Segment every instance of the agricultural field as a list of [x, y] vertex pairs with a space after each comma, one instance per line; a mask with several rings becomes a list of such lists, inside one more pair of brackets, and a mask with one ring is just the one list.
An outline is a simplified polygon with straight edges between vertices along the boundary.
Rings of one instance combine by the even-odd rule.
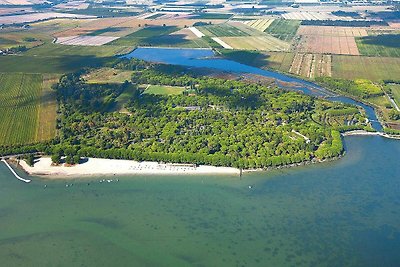
[[52, 56], [48, 57], [44, 56], [23, 56], [2, 56], [0, 62], [0, 72], [10, 73], [14, 72], [35, 73], [63, 73], [72, 72], [80, 69], [84, 67], [98, 67], [104, 64], [109, 61], [109, 58], [103, 58], [92, 56]]
[[193, 15], [190, 16], [191, 19], [227, 19], [231, 18], [234, 14], [224, 13], [213, 13], [210, 12], [206, 13], [197, 13]]
[[24, 46], [28, 48], [31, 48], [39, 45], [43, 43], [43, 41], [47, 39], [45, 36], [32, 33], [28, 31], [7, 29], [0, 29], [0, 49], [5, 49], [14, 47], [19, 46]]
[[284, 41], [291, 41], [296, 35], [296, 34], [301, 22], [296, 20], [274, 20], [270, 25], [265, 31], [267, 33], [271, 35]]
[[221, 50], [222, 55], [232, 60], [245, 64], [265, 69], [270, 69], [268, 68], [274, 69], [285, 72], [288, 72], [291, 66], [294, 57], [294, 53], [282, 52], [269, 52], [249, 51], [227, 50]]
[[109, 57], [113, 56], [127, 53], [131, 51], [133, 47], [123, 46], [110, 45], [100, 46], [77, 46], [48, 43], [31, 49], [23, 54], [27, 56], [54, 57], [76, 56], [82, 56], [105, 57]]
[[43, 12], [41, 13], [25, 14], [21, 15], [1, 16], [0, 17], [0, 25], [17, 24], [30, 23], [38, 21], [56, 18], [91, 18], [91, 16], [80, 15], [63, 13], [49, 12]]
[[57, 44], [67, 45], [82, 46], [99, 46], [104, 45], [113, 41], [117, 40], [119, 37], [104, 36], [87, 36], [81, 35], [79, 36], [59, 37], [56, 41]]
[[76, 28], [80, 27], [81, 25], [89, 23], [89, 21], [93, 21], [90, 19], [63, 19], [59, 18], [61, 19], [54, 19], [36, 22], [30, 24], [30, 28], [27, 30], [30, 32], [39, 34], [43, 34], [48, 36], [53, 35], [57, 37], [58, 36], [67, 36], [69, 35], [64, 35], [60, 33]]
[[41, 24], [36, 23], [40, 28], [45, 26], [50, 27], [59, 27], [58, 31], [53, 32], [55, 37], [64, 37], [82, 35], [99, 35], [108, 32], [106, 33], [112, 32], [113, 35], [118, 36], [122, 36], [118, 32], [125, 31], [130, 31], [128, 34], [134, 31], [138, 28], [138, 25], [133, 26], [120, 26], [123, 24], [130, 22], [133, 18], [104, 18], [100, 19], [79, 20], [76, 24], [72, 24], [72, 21], [63, 21], [59, 24], [50, 23], [57, 20], [50, 20], [47, 24], [39, 23]]
[[388, 80], [392, 79], [396, 77], [400, 77], [400, 58], [378, 57], [352, 56], [332, 55], [332, 77], [335, 77], [349, 79], [367, 79], [375, 81], [382, 80]]
[[297, 46], [297, 51], [301, 53], [311, 53], [332, 54], [355, 55], [359, 55], [359, 53], [356, 42], [354, 37], [334, 36], [310, 35], [302, 35], [298, 45]]
[[96, 69], [89, 73], [83, 77], [86, 83], [95, 84], [119, 83], [122, 83], [126, 81], [126, 80], [130, 81], [133, 72], [131, 71], [126, 71], [118, 69], [108, 68], [99, 68], [101, 69]]
[[282, 15], [283, 18], [287, 20], [335, 20], [339, 19], [339, 17], [333, 15], [329, 12], [310, 11], [308, 12], [287, 12], [283, 14]]
[[322, 36], [353, 37], [357, 37], [368, 36], [367, 29], [367, 28], [354, 27], [350, 27], [328, 26], [303, 26], [303, 25], [299, 27], [297, 34], [300, 35], [317, 35]]
[[126, 27], [121, 27], [116, 26], [112, 27], [109, 27], [96, 30], [91, 32], [85, 35], [92, 36], [105, 36], [110, 37], [108, 36], [117, 37], [122, 37], [130, 34], [136, 31], [138, 29]]
[[56, 95], [55, 91], [50, 87], [59, 81], [60, 75], [58, 74], [43, 74], [43, 83], [41, 97], [39, 107], [39, 121], [37, 133], [37, 141], [50, 140], [56, 136], [56, 124], [57, 106]]
[[273, 23], [274, 19], [256, 19], [258, 20], [253, 20], [245, 21], [244, 24], [259, 31], [263, 32]]
[[239, 37], [250, 36], [250, 34], [229, 24], [225, 23], [224, 24], [212, 25], [197, 27], [197, 29], [201, 31], [204, 35], [212, 37]]
[[153, 13], [155, 14], [149, 14], [151, 15], [144, 17], [147, 19], [152, 19], [150, 20], [155, 19], [156, 19], [165, 15], [165, 13]]
[[246, 50], [269, 51], [288, 51], [291, 46], [287, 43], [274, 37], [266, 35], [262, 36], [258, 36], [236, 37], [220, 37], [221, 40], [232, 48], [240, 50]]
[[357, 45], [361, 55], [371, 56], [392, 57], [400, 57], [400, 34], [385, 34], [381, 35], [369, 36], [358, 38], [356, 38]]
[[179, 28], [174, 26], [153, 26], [151, 27], [147, 27], [114, 41], [109, 44], [114, 45], [122, 46], [120, 45], [129, 46], [178, 46], [190, 42], [190, 41], [179, 35], [169, 35], [179, 30]]
[[183, 94], [181, 93], [186, 90], [185, 89], [184, 87], [171, 86], [157, 85], [149, 85], [144, 92], [146, 94], [166, 95], [176, 95]]
[[[55, 126], [55, 98], [49, 90], [49, 84], [54, 80], [51, 78], [46, 81], [46, 90], [43, 90], [43, 76], [39, 74], [6, 73], [0, 73], [0, 97], [2, 104], [0, 108], [0, 145], [20, 144], [36, 142], [51, 139], [54, 135], [56, 130], [51, 127]], [[50, 124], [47, 122], [50, 120]]]
[[297, 53], [294, 57], [289, 72], [294, 74], [308, 78], [313, 78], [317, 77], [326, 76], [331, 77], [332, 73], [332, 55], [314, 54], [309, 54]]

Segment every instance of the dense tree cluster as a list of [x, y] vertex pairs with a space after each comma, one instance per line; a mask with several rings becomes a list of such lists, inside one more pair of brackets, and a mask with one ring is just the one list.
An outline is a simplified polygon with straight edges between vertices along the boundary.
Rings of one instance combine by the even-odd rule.
[[361, 79], [353, 80], [342, 79], [338, 78], [324, 77], [319, 77], [315, 80], [331, 90], [341, 92], [347, 93], [354, 96], [359, 97], [366, 99], [371, 97], [382, 96], [384, 93], [379, 86], [368, 80]]
[[[323, 123], [312, 120], [312, 114], [324, 112], [332, 107], [317, 104], [323, 101], [293, 92], [287, 92], [254, 84], [247, 84], [239, 81], [208, 78], [195, 78], [170, 69], [166, 71], [163, 66], [146, 66], [135, 72], [131, 82], [119, 86], [113, 85], [87, 85], [81, 78], [82, 73], [69, 74], [62, 77], [56, 87], [60, 103], [59, 144], [53, 147], [53, 161], [57, 163], [65, 156], [67, 162], [72, 164], [78, 162], [80, 157], [100, 157], [187, 163], [206, 164], [244, 168], [262, 168], [297, 163], [310, 160], [315, 157], [322, 159], [340, 155], [343, 150], [339, 132]], [[163, 96], [142, 94], [136, 85], [143, 83], [187, 86], [196, 94], [172, 96]], [[125, 107], [129, 113], [107, 112], [120, 94], [133, 86], [135, 89], [130, 101]], [[340, 104], [335, 104], [335, 109], [346, 108]]]

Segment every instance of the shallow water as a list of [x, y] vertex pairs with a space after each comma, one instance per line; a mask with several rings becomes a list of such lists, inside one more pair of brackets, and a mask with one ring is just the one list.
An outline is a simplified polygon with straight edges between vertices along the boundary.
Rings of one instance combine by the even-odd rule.
[[[205, 49], [153, 48], [138, 48], [123, 57], [128, 58], [135, 58], [147, 61], [164, 63], [199, 68], [210, 68], [224, 71], [240, 73], [248, 73], [260, 75], [271, 78], [273, 78], [281, 82], [296, 84], [297, 85], [291, 87], [287, 85], [283, 86], [287, 89], [299, 91], [309, 95], [316, 96], [325, 97], [331, 100], [340, 102], [353, 104], [363, 107], [372, 125], [372, 127], [378, 131], [382, 131], [382, 127], [377, 118], [373, 108], [360, 102], [354, 100], [350, 98], [342, 96], [334, 96], [334, 94], [319, 86], [311, 82], [300, 79], [276, 72], [253, 67], [230, 60], [217, 58], [214, 58], [214, 54], [212, 50]], [[279, 86], [283, 87], [282, 84], [278, 83]]]
[[400, 168], [400, 141], [368, 136], [346, 138], [347, 154], [342, 160], [297, 168], [258, 173], [245, 174], [243, 178], [227, 176], [146, 176], [121, 177], [119, 182], [99, 183], [100, 178], [81, 179], [67, 182], [73, 186], [65, 187], [66, 181], [50, 181], [37, 178], [30, 184], [21, 183], [14, 178], [4, 165], [0, 164], [0, 266], [222, 266], [397, 266], [400, 261]]

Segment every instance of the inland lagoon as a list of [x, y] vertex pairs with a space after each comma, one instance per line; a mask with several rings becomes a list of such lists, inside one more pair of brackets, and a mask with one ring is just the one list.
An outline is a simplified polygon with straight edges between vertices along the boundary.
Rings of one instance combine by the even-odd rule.
[[1, 266], [275, 266], [397, 266], [400, 261], [400, 178], [400, 142], [376, 136], [345, 137], [347, 153], [345, 157], [337, 161], [274, 171], [247, 173], [240, 179], [236, 176], [161, 176], [97, 177], [68, 180], [50, 180], [34, 177], [28, 185], [16, 179], [2, 162], [0, 166], [0, 256]]

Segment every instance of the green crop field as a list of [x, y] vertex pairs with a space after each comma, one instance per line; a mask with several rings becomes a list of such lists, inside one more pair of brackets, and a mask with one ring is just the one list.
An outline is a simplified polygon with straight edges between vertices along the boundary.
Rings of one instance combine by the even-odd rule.
[[182, 93], [185, 89], [184, 87], [171, 86], [151, 85], [145, 90], [146, 95], [147, 94], [168, 95], [178, 95]]
[[0, 60], [0, 72], [14, 72], [37, 73], [63, 73], [72, 72], [84, 67], [95, 67], [102, 66], [106, 62], [110, 60], [110, 58], [101, 58], [90, 56], [71, 56], [49, 57], [25, 56], [2, 56]]
[[[359, 78], [373, 80], [373, 81], [394, 79], [392, 78], [396, 77], [400, 77], [400, 58], [378, 57], [352, 56], [338, 55], [332, 55], [332, 77], [335, 77], [349, 79], [355, 79]], [[356, 68], [353, 66], [357, 66]]]
[[234, 37], [247, 36], [251, 35], [247, 33], [238, 28], [228, 24], [224, 23], [225, 24], [211, 25], [199, 27], [198, 28], [201, 32], [207, 36], [216, 37]]
[[288, 51], [290, 47], [288, 43], [281, 40], [272, 36], [264, 35], [266, 36], [259, 36], [237, 37], [221, 37], [219, 38], [234, 49], [243, 50], [248, 50], [271, 51]]
[[52, 96], [48, 95], [49, 91], [43, 91], [43, 76], [39, 74], [6, 73], [0, 73], [0, 99], [1, 103], [0, 110], [0, 145], [4, 145], [30, 143], [48, 139], [54, 132], [50, 133], [40, 130], [39, 124], [41, 119], [48, 120], [49, 116], [42, 116], [44, 112], [41, 115], [41, 106], [47, 110], [54, 107], [55, 102]]
[[400, 34], [388, 34], [384, 35], [379, 35], [362, 37], [356, 38], [356, 42], [361, 55], [371, 56], [392, 57], [400, 57]]
[[270, 34], [275, 37], [285, 41], [291, 41], [294, 37], [295, 36], [300, 25], [301, 21], [293, 20], [275, 20], [266, 28], [265, 32]]

